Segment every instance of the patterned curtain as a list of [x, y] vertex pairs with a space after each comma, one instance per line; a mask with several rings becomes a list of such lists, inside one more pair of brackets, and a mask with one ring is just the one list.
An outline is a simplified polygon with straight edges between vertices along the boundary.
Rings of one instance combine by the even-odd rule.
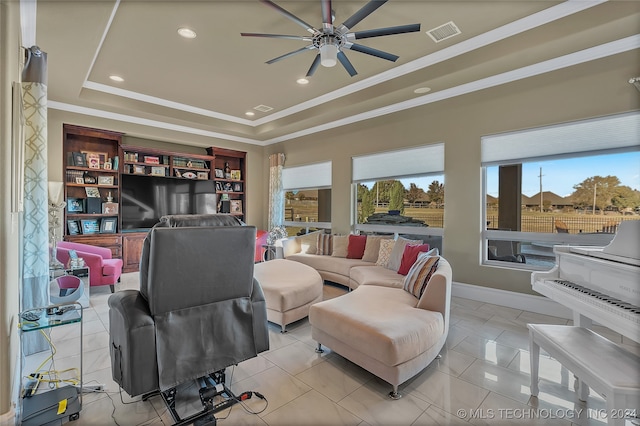
[[[24, 209], [22, 219], [22, 263], [21, 310], [49, 305], [48, 285], [49, 283], [48, 218], [47, 125], [47, 55], [34, 45], [27, 50], [26, 62], [22, 74], [23, 110], [25, 127], [23, 132], [25, 145], [24, 160]], [[26, 355], [47, 349], [48, 345], [39, 333], [26, 333], [32, 336], [23, 341]]]
[[277, 153], [269, 156], [270, 169], [269, 188], [269, 222], [268, 224], [269, 230], [279, 226], [283, 226], [284, 222], [284, 194], [282, 180], [282, 171], [285, 159], [285, 153]]

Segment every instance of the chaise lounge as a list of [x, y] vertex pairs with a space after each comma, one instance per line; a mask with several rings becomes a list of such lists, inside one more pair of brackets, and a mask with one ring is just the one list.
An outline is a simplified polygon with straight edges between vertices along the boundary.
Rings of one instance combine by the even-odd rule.
[[427, 284], [419, 298], [411, 292], [402, 288], [374, 285], [362, 285], [346, 295], [312, 305], [309, 312], [312, 336], [318, 343], [318, 352], [324, 345], [391, 384], [393, 388], [389, 395], [393, 399], [401, 398], [397, 387], [428, 366], [439, 354], [448, 336], [452, 272], [449, 263], [440, 257], [437, 266], [425, 280]]

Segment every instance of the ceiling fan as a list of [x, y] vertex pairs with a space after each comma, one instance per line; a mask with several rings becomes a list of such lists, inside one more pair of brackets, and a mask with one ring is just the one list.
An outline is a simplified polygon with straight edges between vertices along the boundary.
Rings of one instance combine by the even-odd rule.
[[339, 60], [351, 77], [356, 76], [357, 72], [345, 54], [343, 50], [351, 50], [395, 62], [399, 57], [395, 55], [353, 42], [357, 40], [367, 38], [414, 32], [420, 31], [420, 23], [353, 32], [350, 30], [361, 21], [389, 0], [371, 0], [339, 26], [334, 26], [334, 18], [332, 9], [331, 0], [321, 0], [322, 20], [322, 29], [317, 29], [273, 2], [269, 0], [259, 0], [302, 27], [311, 34], [306, 36], [252, 33], [241, 33], [241, 36], [270, 38], [293, 39], [311, 42], [307, 46], [274, 58], [265, 63], [270, 64], [303, 52], [316, 49], [319, 51], [305, 76], [311, 77], [320, 64], [326, 67], [334, 67]]

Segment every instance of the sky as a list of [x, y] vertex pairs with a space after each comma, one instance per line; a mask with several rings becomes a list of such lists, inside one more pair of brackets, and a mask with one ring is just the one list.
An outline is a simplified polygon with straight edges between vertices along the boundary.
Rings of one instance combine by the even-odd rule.
[[[574, 186], [593, 176], [615, 176], [620, 180], [621, 184], [640, 191], [640, 152], [631, 153], [602, 155], [601, 156], [551, 160], [542, 162], [532, 162], [523, 164], [522, 179], [522, 193], [528, 196], [532, 196], [540, 191], [540, 168], [542, 168], [542, 191], [550, 191], [564, 198], [574, 192]], [[497, 166], [487, 172], [487, 194], [494, 196], [498, 196]]]
[[[522, 193], [528, 196], [532, 196], [540, 191], [540, 168], [542, 168], [542, 191], [550, 191], [564, 198], [574, 192], [574, 186], [593, 176], [615, 176], [620, 180], [621, 184], [640, 191], [640, 152], [620, 154], [611, 154], [592, 157], [585, 157], [534, 162], [536, 161], [523, 164]], [[427, 192], [429, 184], [435, 180], [444, 183], [444, 175], [415, 178], [400, 179], [407, 190], [410, 183], [414, 183]], [[487, 171], [487, 194], [498, 197], [498, 167], [490, 167]], [[367, 185], [370, 189], [373, 183]]]

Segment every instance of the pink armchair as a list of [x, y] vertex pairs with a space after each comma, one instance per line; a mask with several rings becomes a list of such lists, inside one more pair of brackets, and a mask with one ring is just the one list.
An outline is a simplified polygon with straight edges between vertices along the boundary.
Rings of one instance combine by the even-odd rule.
[[90, 271], [90, 286], [109, 285], [112, 293], [115, 291], [115, 284], [120, 281], [123, 265], [122, 259], [116, 259], [112, 258], [111, 250], [107, 248], [72, 242], [61, 241], [57, 243], [56, 252], [57, 259], [64, 264], [67, 265], [69, 261], [69, 250], [75, 250], [79, 258], [83, 258]]
[[267, 243], [268, 232], [264, 230], [257, 230], [256, 235], [255, 253], [254, 262], [262, 262], [264, 255], [265, 248], [261, 247]]

